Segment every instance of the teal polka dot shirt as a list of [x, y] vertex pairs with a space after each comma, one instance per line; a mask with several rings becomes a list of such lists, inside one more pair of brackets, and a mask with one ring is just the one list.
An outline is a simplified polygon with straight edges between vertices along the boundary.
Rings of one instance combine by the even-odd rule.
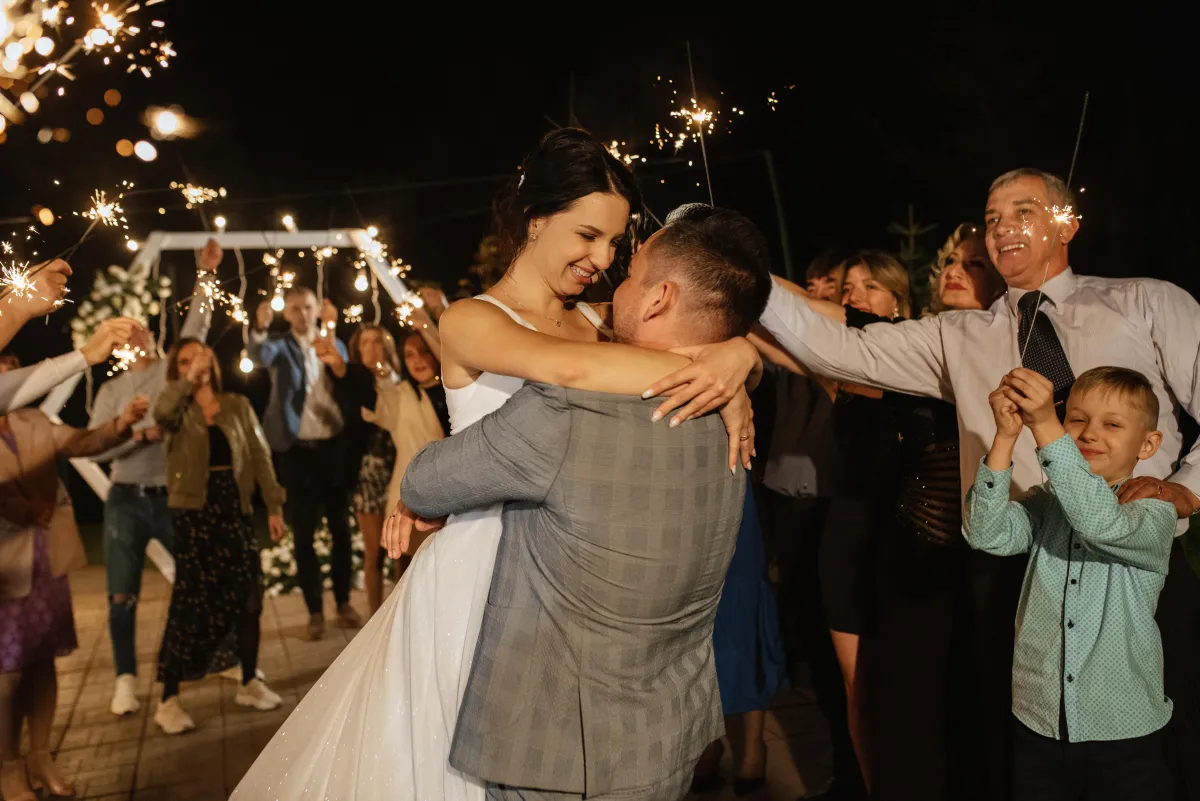
[[[1042, 736], [1074, 742], [1135, 738], [1160, 730], [1170, 719], [1173, 704], [1164, 694], [1162, 644], [1154, 616], [1167, 570], [1178, 517], [1173, 504], [1151, 498], [1119, 506], [1113, 489], [1092, 472], [1070, 436], [1066, 435], [1039, 450], [1039, 463], [1049, 480], [1020, 501], [1010, 501], [1011, 469], [996, 473], [982, 461], [966, 503], [963, 532], [972, 547], [997, 555], [1030, 554], [1017, 613], [1013, 674], [1013, 714], [1026, 726]], [[1060, 703], [1065, 711], [1066, 731], [1060, 731]]]

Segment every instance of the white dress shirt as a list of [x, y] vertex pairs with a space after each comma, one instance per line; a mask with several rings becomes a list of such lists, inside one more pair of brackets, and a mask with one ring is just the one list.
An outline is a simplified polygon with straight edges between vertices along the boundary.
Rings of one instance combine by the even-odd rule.
[[343, 425], [342, 415], [334, 397], [333, 384], [311, 341], [292, 334], [303, 353], [306, 384], [306, 396], [297, 438], [303, 441], [316, 441], [328, 439], [335, 436], [341, 432]]
[[[1004, 375], [1021, 364], [1017, 338], [1017, 303], [1025, 291], [1011, 288], [986, 311], [948, 311], [932, 317], [892, 324], [875, 324], [858, 331], [832, 321], [811, 310], [805, 301], [776, 284], [760, 322], [783, 346], [814, 371], [844, 380], [908, 394], [936, 397], [956, 404], [960, 431], [960, 463], [963, 494], [972, 486], [977, 468], [995, 436], [995, 423], [987, 397]], [[1182, 442], [1176, 414], [1182, 406], [1193, 418], [1200, 418], [1200, 303], [1174, 284], [1152, 279], [1109, 279], [1077, 275], [1069, 269], [1045, 283], [1041, 312], [1052, 322], [1076, 376], [1096, 366], [1118, 366], [1135, 369], [1148, 378], [1160, 403], [1159, 429], [1163, 435], [1162, 447], [1153, 458], [1139, 463], [1135, 474], [1169, 478], [1200, 496], [1200, 442], [1180, 461]], [[1014, 455], [1013, 494], [1019, 497], [1043, 481], [1032, 435], [1024, 429]]]

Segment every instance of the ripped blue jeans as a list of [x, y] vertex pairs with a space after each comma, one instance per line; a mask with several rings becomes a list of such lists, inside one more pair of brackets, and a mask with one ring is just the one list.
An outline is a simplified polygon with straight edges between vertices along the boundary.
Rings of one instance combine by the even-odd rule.
[[150, 538], [158, 539], [168, 551], [173, 552], [174, 529], [165, 488], [148, 488], [127, 484], [113, 484], [104, 508], [104, 549], [109, 605], [109, 621], [116, 675], [136, 674], [136, 609], [146, 557], [145, 552]]

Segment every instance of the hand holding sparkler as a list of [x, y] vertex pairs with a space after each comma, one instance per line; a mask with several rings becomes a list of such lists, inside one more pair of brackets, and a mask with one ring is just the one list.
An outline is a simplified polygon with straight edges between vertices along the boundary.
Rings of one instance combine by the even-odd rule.
[[81, 350], [89, 365], [93, 366], [108, 360], [118, 348], [142, 345], [148, 342], [146, 330], [136, 321], [126, 318], [112, 318], [101, 323], [93, 335]]
[[123, 411], [118, 420], [118, 429], [120, 433], [126, 432], [134, 425], [142, 420], [148, 412], [149, 406], [149, 400], [147, 396], [143, 395], [138, 395], [133, 398]]
[[337, 307], [326, 297], [323, 301], [319, 317], [320, 322], [324, 328], [335, 328], [339, 316]]
[[263, 331], [269, 328], [274, 319], [274, 311], [271, 300], [263, 300], [259, 304], [256, 310], [255, 319], [255, 330]]
[[212, 359], [212, 353], [210, 349], [206, 347], [197, 349], [185, 376], [186, 380], [193, 384], [193, 386], [198, 386], [204, 382], [210, 374]]
[[204, 248], [196, 252], [196, 259], [197, 267], [200, 272], [216, 273], [219, 266], [223, 258], [223, 252], [220, 246], [215, 239], [209, 239]]
[[432, 287], [423, 287], [417, 291], [419, 296], [423, 301], [429, 314], [434, 320], [438, 319], [448, 306], [447, 299], [444, 293], [439, 289]]
[[345, 361], [329, 338], [317, 338], [314, 342], [314, 348], [319, 360], [329, 368], [337, 378], [343, 378], [346, 374], [347, 369]]
[[7, 299], [10, 305], [15, 301], [12, 311], [25, 320], [31, 319], [51, 313], [62, 305], [67, 291], [67, 279], [72, 273], [70, 266], [60, 258], [32, 267], [4, 266], [0, 281], [3, 289], [0, 293], [0, 299]]

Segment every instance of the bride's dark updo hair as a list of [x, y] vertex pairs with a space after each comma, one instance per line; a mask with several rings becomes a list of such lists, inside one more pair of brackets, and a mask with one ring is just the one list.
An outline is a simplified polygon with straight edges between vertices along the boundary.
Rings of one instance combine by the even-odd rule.
[[[536, 149], [526, 156], [519, 172], [498, 196], [493, 207], [493, 233], [498, 239], [502, 264], [510, 265], [526, 244], [530, 220], [559, 213], [576, 201], [592, 193], [615, 193], [627, 201], [631, 210], [630, 234], [642, 208], [641, 190], [637, 180], [625, 164], [611, 155], [601, 142], [588, 132], [578, 129], [557, 129], [547, 134]], [[627, 259], [632, 243], [629, 235], [619, 249], [614, 264]]]

